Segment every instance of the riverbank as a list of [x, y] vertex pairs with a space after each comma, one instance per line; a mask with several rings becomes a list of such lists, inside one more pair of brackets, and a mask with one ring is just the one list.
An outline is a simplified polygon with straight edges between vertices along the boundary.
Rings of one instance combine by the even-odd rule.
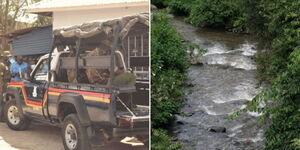
[[187, 79], [186, 74], [185, 74], [189, 66], [186, 51], [187, 46], [183, 44], [181, 35], [169, 24], [170, 19], [165, 12], [161, 11], [153, 12], [153, 16], [151, 32], [151, 59], [152, 63], [151, 68], [152, 72], [151, 91], [151, 119], [152, 127], [151, 148], [154, 150], [175, 150], [180, 148], [181, 144], [177, 142], [173, 142], [167, 131], [169, 127], [175, 119], [175, 114], [179, 114], [182, 102], [185, 98], [183, 90], [184, 85]]

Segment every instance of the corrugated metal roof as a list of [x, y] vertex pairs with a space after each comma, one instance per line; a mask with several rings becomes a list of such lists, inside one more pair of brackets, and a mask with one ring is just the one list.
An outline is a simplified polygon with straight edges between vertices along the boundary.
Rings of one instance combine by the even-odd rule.
[[52, 26], [48, 27], [39, 28], [28, 33], [24, 35], [19, 37], [19, 38], [12, 41], [12, 55], [16, 56], [21, 55], [32, 55], [49, 53], [51, 51], [52, 45], [52, 39], [53, 41], [52, 34]]
[[18, 37], [19, 36], [20, 36], [32, 31], [33, 30], [35, 30], [39, 28], [51, 27], [53, 25], [45, 25], [43, 26], [33, 27], [21, 29], [19, 30], [15, 30], [15, 31], [0, 35], [0, 37], [3, 37], [8, 39], [11, 40]]
[[43, 9], [47, 9], [48, 10], [52, 8], [56, 8], [73, 7], [86, 6], [105, 5], [123, 3], [130, 3], [145, 2], [149, 2], [149, 0], [45, 0], [31, 5], [25, 8], [26, 10], [30, 12], [30, 10], [38, 9], [42, 11]]

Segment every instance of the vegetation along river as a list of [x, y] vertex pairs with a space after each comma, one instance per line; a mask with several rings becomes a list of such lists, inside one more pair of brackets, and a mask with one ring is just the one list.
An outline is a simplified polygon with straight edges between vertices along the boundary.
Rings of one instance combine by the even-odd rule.
[[[264, 142], [263, 133], [263, 127], [258, 124], [259, 114], [255, 113], [245, 113], [232, 120], [227, 119], [228, 115], [241, 108], [245, 108], [247, 103], [257, 94], [262, 90], [256, 77], [256, 66], [254, 56], [258, 50], [258, 41], [254, 38], [248, 35], [242, 34], [237, 34], [228, 32], [196, 28], [183, 22], [182, 18], [174, 18], [172, 23], [187, 41], [198, 44], [201, 47], [208, 50], [206, 54], [196, 59], [204, 65], [192, 65], [189, 70], [188, 76], [194, 86], [192, 91], [187, 94], [187, 99], [184, 103], [182, 110], [186, 115], [178, 115], [176, 124], [174, 130], [178, 140], [182, 142], [184, 149], [211, 150], [258, 150], [263, 149]], [[226, 128], [226, 132], [214, 132], [210, 131], [214, 126]]]

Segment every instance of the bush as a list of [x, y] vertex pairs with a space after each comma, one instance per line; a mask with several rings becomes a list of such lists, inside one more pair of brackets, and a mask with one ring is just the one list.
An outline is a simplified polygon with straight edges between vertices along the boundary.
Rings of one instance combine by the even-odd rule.
[[186, 79], [185, 73], [188, 67], [188, 61], [187, 56], [185, 50], [188, 47], [182, 44], [182, 39], [178, 32], [168, 23], [169, 19], [164, 11], [159, 11], [154, 14], [152, 23], [151, 34], [151, 46], [152, 50], [151, 55], [151, 61], [152, 63], [151, 68], [152, 72], [151, 97], [151, 120], [153, 130], [152, 131], [152, 149], [159, 150], [173, 150], [179, 148], [179, 144], [171, 142], [169, 137], [166, 131], [162, 130], [162, 128], [166, 129], [173, 121], [175, 119], [174, 114], [179, 113], [181, 105], [181, 100], [185, 97], [182, 89]]
[[[234, 21], [237, 18], [241, 17], [241, 13], [235, 3], [229, 0], [196, 0], [196, 1], [191, 10], [190, 17], [189, 15], [188, 21], [192, 24], [196, 26], [207, 27], [213, 27], [232, 28], [234, 25]], [[236, 23], [235, 25], [239, 25], [240, 27], [240, 24]]]
[[300, 139], [296, 139], [294, 140], [293, 141], [293, 145], [295, 146], [295, 150], [300, 150]]
[[152, 26], [151, 37], [152, 59], [153, 57], [152, 66], [152, 70], [155, 74], [161, 70], [178, 70], [180, 74], [181, 73], [185, 72], [188, 67], [188, 63], [186, 55], [186, 49], [185, 45], [182, 44], [182, 38], [179, 34], [172, 26], [167, 23], [169, 19], [165, 16], [167, 15], [162, 12], [158, 12], [158, 13], [154, 15], [153, 23]]
[[168, 136], [166, 131], [161, 129], [154, 129], [152, 133], [153, 133], [151, 137], [152, 140], [150, 141], [154, 144], [151, 145], [151, 149], [154, 150], [176, 150], [180, 148], [181, 146], [181, 144], [180, 143], [176, 143], [172, 142], [169, 136]]
[[170, 70], [166, 71], [162, 71], [154, 75], [153, 79], [152, 80], [152, 92], [151, 90], [152, 96], [152, 109], [151, 113], [152, 117], [151, 116], [152, 122], [152, 126], [155, 128], [160, 127], [164, 127], [168, 125], [175, 119], [174, 114], [176, 114], [179, 112], [181, 105], [181, 101], [184, 97], [184, 93], [182, 91], [182, 87], [186, 79], [185, 75], [182, 74], [175, 70]]
[[171, 12], [177, 15], [179, 15], [188, 16], [190, 13], [193, 5], [196, 0], [172, 0], [171, 2], [170, 0], [169, 6], [171, 10]]
[[[300, 40], [300, 13], [299, 11], [300, 1], [277, 1], [265, 0], [260, 2], [259, 6], [262, 11], [259, 13], [265, 17], [268, 22], [265, 24], [267, 28], [263, 35], [269, 35], [270, 37], [272, 51], [267, 53], [264, 57], [260, 58], [263, 66], [260, 70], [269, 80], [272, 85], [272, 88], [266, 90], [254, 98], [247, 108], [241, 111], [260, 111], [264, 113], [263, 119], [270, 119], [272, 123], [265, 131], [266, 143], [266, 150], [290, 150], [299, 149], [299, 145], [295, 145], [293, 141], [300, 138], [300, 93]], [[266, 101], [271, 104], [264, 108], [259, 108], [258, 106], [261, 101]]]
[[151, 0], [151, 3], [159, 8], [164, 8], [168, 6], [169, 2], [169, 0]]
[[179, 112], [180, 105], [180, 101], [184, 95], [182, 91], [182, 85], [184, 84], [186, 77], [184, 74], [188, 67], [188, 62], [185, 50], [186, 46], [181, 43], [182, 39], [178, 32], [170, 25], [168, 23], [168, 18], [164, 12], [157, 12], [154, 16], [151, 33], [152, 55], [151, 59], [152, 61], [152, 112], [152, 125], [155, 127], [160, 127], [166, 125], [170, 123], [174, 120], [174, 114]]
[[276, 78], [277, 75], [287, 70], [288, 58], [289, 56], [300, 43], [299, 39], [298, 31], [300, 26], [299, 7], [298, 8], [299, 3], [298, 1], [288, 2], [281, 2], [271, 3], [267, 1], [265, 2], [263, 1], [260, 6], [263, 7], [264, 13], [265, 18], [270, 22], [266, 23], [267, 30], [264, 31], [266, 36], [268, 36], [271, 42], [271, 46], [272, 52], [266, 57], [270, 57], [269, 61], [265, 63], [265, 69], [261, 71], [266, 73], [272, 78]]

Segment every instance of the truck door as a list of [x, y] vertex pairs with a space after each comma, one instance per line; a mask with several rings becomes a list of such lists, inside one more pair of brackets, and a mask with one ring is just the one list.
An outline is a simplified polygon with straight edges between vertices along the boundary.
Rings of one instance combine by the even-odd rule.
[[31, 80], [28, 82], [24, 82], [24, 87], [26, 96], [25, 102], [25, 106], [22, 110], [26, 113], [30, 113], [31, 116], [36, 117], [43, 117], [43, 105], [47, 98], [46, 88], [48, 71], [48, 59], [44, 59], [40, 61], [39, 61], [32, 73], [31, 76]]

